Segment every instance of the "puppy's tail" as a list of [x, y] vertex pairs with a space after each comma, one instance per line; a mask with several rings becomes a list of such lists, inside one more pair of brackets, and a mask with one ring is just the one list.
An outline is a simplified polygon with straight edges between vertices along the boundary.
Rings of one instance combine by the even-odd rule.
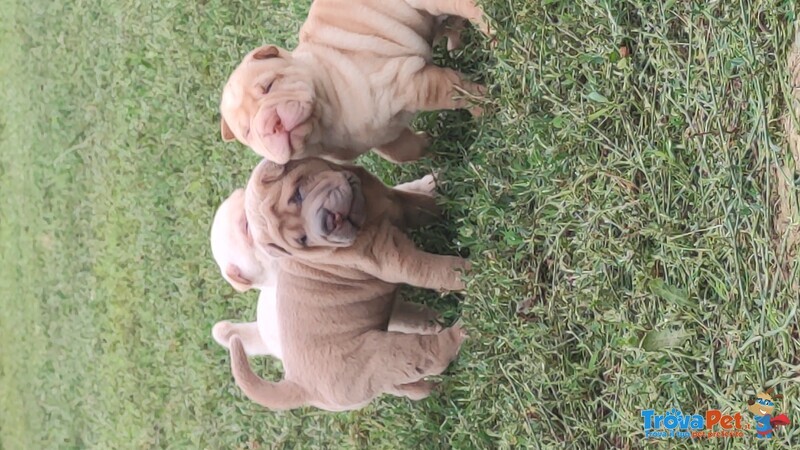
[[267, 381], [262, 379], [253, 372], [250, 366], [241, 340], [238, 335], [233, 335], [230, 340], [231, 370], [236, 383], [250, 400], [272, 410], [287, 410], [297, 408], [308, 404], [307, 393], [299, 386], [293, 382], [285, 379], [277, 383]]

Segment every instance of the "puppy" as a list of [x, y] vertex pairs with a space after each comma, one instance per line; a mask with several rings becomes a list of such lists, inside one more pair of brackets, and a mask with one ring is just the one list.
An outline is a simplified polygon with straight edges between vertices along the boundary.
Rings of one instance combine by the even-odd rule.
[[[270, 258], [257, 259], [244, 208], [244, 189], [237, 189], [220, 206], [215, 214], [211, 229], [211, 243], [212, 253], [224, 279], [241, 293], [252, 288], [261, 290], [257, 305], [256, 322], [238, 323], [223, 321], [216, 323], [212, 329], [212, 335], [216, 342], [227, 349], [231, 335], [238, 334], [248, 355], [270, 355], [282, 360], [276, 309], [277, 301], [276, 277], [278, 268], [276, 259]], [[426, 334], [432, 334], [441, 330], [439, 323], [440, 316], [434, 311], [424, 306], [401, 301], [396, 305], [388, 326], [389, 331]], [[436, 184], [433, 175], [428, 175], [420, 179], [395, 186], [397, 190], [433, 196]]]
[[[281, 164], [293, 159], [315, 156], [337, 161], [348, 161], [373, 148], [389, 161], [402, 162], [415, 160], [423, 156], [428, 145], [428, 137], [423, 133], [415, 133], [408, 126], [416, 112], [469, 107], [465, 96], [482, 96], [485, 90], [482, 86], [468, 81], [458, 72], [432, 65], [431, 42], [439, 37], [448, 39], [448, 45], [458, 46], [459, 24], [449, 25], [442, 16], [459, 16], [467, 19], [488, 33], [482, 10], [471, 0], [315, 0], [301, 29], [298, 46], [291, 52], [272, 45], [263, 46], [248, 53], [232, 74], [224, 88], [220, 105], [222, 138], [226, 141], [238, 140], [269, 160]], [[482, 110], [474, 106], [471, 113], [478, 115]]]
[[397, 282], [441, 290], [460, 290], [464, 288], [459, 272], [467, 268], [466, 261], [458, 257], [434, 255], [420, 251], [393, 223], [413, 224], [430, 218], [429, 197], [389, 189], [361, 168], [337, 165], [318, 159], [292, 161], [283, 167], [264, 160], [254, 171], [246, 191], [246, 211], [258, 258], [264, 252], [280, 259], [278, 305], [281, 344], [284, 350], [284, 379], [277, 384], [262, 380], [251, 371], [240, 337], [235, 335], [230, 338], [231, 366], [235, 380], [248, 397], [273, 410], [288, 409], [309, 405], [332, 411], [359, 409], [380, 395], [387, 393], [416, 400], [426, 397], [435, 385], [422, 378], [441, 373], [455, 357], [465, 336], [461, 327], [456, 325], [433, 335], [407, 334], [385, 331], [396, 298]]

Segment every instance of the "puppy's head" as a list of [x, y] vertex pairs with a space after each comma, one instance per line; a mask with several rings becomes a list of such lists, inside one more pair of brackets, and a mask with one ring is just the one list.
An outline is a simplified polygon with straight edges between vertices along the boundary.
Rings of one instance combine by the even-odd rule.
[[260, 259], [256, 257], [256, 250], [245, 213], [245, 197], [243, 189], [237, 189], [222, 203], [215, 214], [211, 229], [210, 241], [213, 256], [221, 271], [223, 278], [231, 284], [236, 290], [243, 292], [253, 288], [262, 289], [275, 283], [275, 261], [271, 265], [269, 259]]
[[310, 158], [290, 162], [283, 166], [264, 160], [256, 167], [248, 183], [246, 194], [246, 209], [251, 231], [257, 248], [275, 256], [320, 254], [336, 248], [352, 246], [366, 220], [366, 204], [360, 177], [354, 172], [342, 166], [316, 158]]
[[304, 65], [295, 63], [290, 52], [272, 45], [267, 45], [256, 49], [247, 54], [228, 80], [223, 92], [220, 107], [221, 117], [221, 134], [224, 141], [238, 140], [269, 160], [282, 164], [303, 153], [306, 139], [313, 129], [312, 116], [314, 109], [315, 91], [310, 71]]

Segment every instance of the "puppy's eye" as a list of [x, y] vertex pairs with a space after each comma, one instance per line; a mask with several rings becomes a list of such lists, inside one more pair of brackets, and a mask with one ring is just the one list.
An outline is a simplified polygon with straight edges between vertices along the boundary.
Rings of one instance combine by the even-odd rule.
[[303, 235], [301, 238], [297, 239], [297, 241], [302, 247], [306, 247], [307, 245], [307, 235]]
[[274, 82], [275, 81], [271, 81], [268, 85], [265, 85], [262, 89], [263, 94], [268, 94], [271, 90], [273, 86]]
[[290, 204], [295, 204], [299, 205], [301, 204], [303, 199], [300, 190], [300, 188], [298, 187], [289, 201]]

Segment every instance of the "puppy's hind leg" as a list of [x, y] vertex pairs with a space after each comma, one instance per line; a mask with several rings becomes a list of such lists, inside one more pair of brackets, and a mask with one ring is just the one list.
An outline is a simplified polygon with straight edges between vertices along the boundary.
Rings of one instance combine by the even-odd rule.
[[401, 210], [404, 224], [406, 228], [415, 228], [432, 224], [438, 220], [441, 216], [441, 208], [437, 205], [435, 197], [429, 195], [413, 192], [395, 191], [391, 192], [395, 198], [395, 203]]
[[415, 132], [406, 127], [397, 139], [389, 143], [382, 145], [374, 150], [385, 159], [394, 163], [401, 163], [415, 161], [424, 156], [430, 143], [429, 135], [423, 132]]
[[441, 210], [437, 204], [434, 194], [435, 182], [433, 175], [428, 175], [416, 181], [399, 185], [392, 189], [389, 194], [390, 204], [388, 211], [388, 217], [391, 223], [402, 229], [415, 228], [431, 224], [441, 217]]
[[466, 335], [461, 325], [457, 324], [434, 335], [419, 335], [395, 333], [384, 333], [371, 337], [374, 346], [371, 350], [376, 357], [371, 368], [375, 381], [384, 386], [383, 392], [412, 397], [424, 398], [434, 386], [433, 382], [415, 384], [428, 376], [441, 374], [456, 357]]
[[437, 18], [437, 29], [434, 38], [434, 45], [443, 40], [446, 40], [446, 47], [448, 51], [452, 51], [461, 47], [461, 34], [465, 27], [466, 20], [460, 17], [450, 16], [441, 16]]
[[423, 380], [420, 380], [415, 382], [392, 387], [394, 388], [387, 393], [400, 397], [406, 397], [414, 401], [418, 401], [428, 397], [431, 393], [438, 385], [436, 382]]
[[424, 305], [399, 300], [396, 304], [391, 316], [387, 331], [411, 334], [435, 335], [442, 331], [441, 316], [438, 312]]
[[478, 6], [474, 0], [406, 0], [407, 4], [416, 9], [425, 11], [435, 16], [450, 15], [459, 16], [469, 20], [482, 32], [488, 36], [492, 36], [493, 33], [487, 22], [483, 10]]
[[430, 197], [435, 197], [437, 184], [436, 177], [437, 175], [435, 171], [433, 174], [429, 174], [417, 180], [400, 184], [394, 186], [393, 189], [406, 192], [412, 192], [432, 196]]

